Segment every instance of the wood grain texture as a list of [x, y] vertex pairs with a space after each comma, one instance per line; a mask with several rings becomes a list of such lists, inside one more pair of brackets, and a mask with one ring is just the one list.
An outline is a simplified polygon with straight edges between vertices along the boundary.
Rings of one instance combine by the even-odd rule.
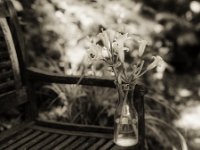
[[28, 127], [32, 125], [34, 123], [32, 122], [23, 122], [23, 123], [16, 126], [11, 129], [4, 132], [0, 134], [1, 135], [0, 138], [0, 145], [2, 145], [7, 142], [11, 139], [14, 138], [15, 135], [20, 134], [20, 133], [25, 131], [27, 128]]
[[9, 13], [7, 9], [4, 4], [4, 0], [0, 0], [0, 11], [1, 9], [0, 13], [0, 17], [8, 17], [9, 15]]
[[0, 62], [0, 70], [3, 69], [10, 69], [11, 67], [11, 61], [10, 60], [6, 60], [8, 61]]
[[61, 75], [53, 73], [46, 72], [36, 68], [27, 68], [26, 70], [28, 78], [37, 82], [55, 83], [68, 84], [76, 84], [80, 81], [79, 85], [86, 85], [95, 86], [106, 87], [115, 88], [114, 80], [113, 79], [109, 79], [100, 77], [91, 77], [83, 76], [85, 77], [77, 76], [71, 76]]
[[[104, 136], [99, 136], [100, 134], [103, 135], [103, 131], [97, 132], [95, 133], [90, 131], [97, 131], [103, 127], [95, 126], [85, 126], [87, 130], [84, 129], [84, 125], [70, 124], [65, 124], [65, 128], [63, 123], [56, 123], [57, 125], [56, 127], [54, 122], [47, 122], [43, 121], [43, 126], [41, 123], [39, 126], [36, 122], [31, 124], [21, 125], [21, 128], [11, 129], [9, 134], [4, 134], [4, 137], [0, 138], [0, 148], [12, 150], [17, 149], [17, 150], [26, 149], [34, 150], [43, 149], [50, 150], [48, 149], [57, 150], [64, 149], [69, 150], [67, 149], [82, 150], [86, 149], [89, 150], [111, 150], [109, 149], [118, 150], [143, 150], [138, 148], [138, 146], [130, 147], [126, 148], [117, 146], [113, 143], [113, 138], [112, 133], [108, 134], [107, 132]], [[46, 126], [48, 123], [50, 127]], [[106, 130], [106, 127], [102, 128]], [[109, 128], [107, 130], [111, 129]]]
[[[0, 100], [0, 114], [4, 111], [8, 111], [9, 108], [12, 109], [17, 106], [27, 101], [26, 88], [23, 87], [22, 80], [23, 75], [21, 72], [21, 68], [23, 68], [26, 66], [23, 64], [23, 59], [21, 55], [22, 48], [23, 43], [21, 39], [22, 34], [20, 33], [20, 29], [18, 25], [16, 13], [12, 4], [9, 0], [2, 0], [0, 3], [0, 8], [4, 8], [7, 12], [10, 15], [2, 16], [0, 18], [0, 31], [1, 35], [0, 42], [0, 92], [1, 99]], [[16, 92], [11, 94], [9, 93], [13, 91], [15, 91]]]
[[[9, 0], [0, 0], [0, 9], [2, 8], [6, 11], [0, 12], [1, 26], [0, 39], [0, 109], [0, 113], [17, 106], [26, 102], [28, 97], [29, 101], [26, 107], [28, 116], [33, 120], [37, 115], [37, 109], [35, 103], [35, 88], [32, 83], [40, 83], [44, 84], [48, 83], [75, 84], [104, 87], [116, 88], [114, 80], [100, 77], [65, 76], [52, 73], [48, 73], [35, 68], [27, 68], [24, 62], [23, 52], [25, 51], [24, 41], [15, 10], [12, 4]], [[144, 124], [145, 124], [144, 115], [144, 90], [138, 85], [134, 94], [135, 98], [134, 104], [139, 115], [139, 144], [130, 148], [123, 148], [115, 145], [112, 140], [113, 136], [113, 128], [101, 127], [97, 126], [81, 125], [66, 123], [60, 123], [49, 121], [43, 121], [39, 120], [29, 123], [24, 123], [15, 128], [8, 131], [0, 135], [0, 149], [48, 149], [88, 149], [94, 150], [99, 149], [112, 149], [116, 150], [119, 149], [124, 150], [128, 149], [135, 150], [144, 150], [145, 129]], [[28, 90], [28, 96], [26, 96]], [[16, 97], [19, 97], [17, 101]]]

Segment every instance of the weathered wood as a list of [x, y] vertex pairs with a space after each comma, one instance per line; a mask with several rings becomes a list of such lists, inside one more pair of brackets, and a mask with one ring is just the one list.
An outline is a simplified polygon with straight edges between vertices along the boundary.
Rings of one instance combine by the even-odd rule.
[[36, 125], [37, 125], [41, 127], [45, 127], [46, 129], [46, 127], [51, 128], [66, 130], [78, 131], [87, 132], [91, 132], [107, 134], [113, 134], [113, 128], [111, 127], [106, 127], [90, 125], [90, 126], [78, 124], [69, 123], [65, 123], [59, 122], [59, 123], [55, 121], [48, 121], [36, 120], [35, 126]]
[[2, 62], [0, 62], [0, 71], [2, 69], [6, 69], [11, 68], [11, 63], [8, 59], [8, 61]]
[[[109, 134], [105, 134], [104, 138], [100, 136], [100, 137], [96, 136], [94, 137], [89, 134], [90, 132], [89, 128], [90, 126], [87, 126], [88, 131], [83, 131], [82, 133], [78, 130], [76, 130], [77, 125], [73, 128], [67, 126], [63, 129], [63, 128], [59, 129], [51, 128], [52, 129], [47, 129], [47, 127], [42, 127], [35, 124], [33, 124], [17, 133], [13, 134], [10, 138], [8, 138], [7, 142], [3, 143], [0, 148], [11, 149], [15, 149], [19, 150], [24, 149], [36, 150], [41, 149], [47, 150], [51, 149], [54, 150], [67, 149], [65, 150], [72, 149], [81, 150], [85, 149], [90, 150], [95, 150], [99, 149], [104, 150], [108, 149], [119, 150], [136, 150], [137, 146], [135, 147], [124, 148], [122, 147], [116, 146], [113, 142], [112, 136], [106, 136]], [[90, 127], [94, 130], [94, 129], [94, 125]], [[100, 129], [99, 128], [100, 127], [95, 127], [98, 129], [95, 129], [96, 130]], [[48, 122], [50, 126], [50, 124], [52, 123]], [[94, 133], [93, 135], [98, 134]], [[71, 134], [74, 133], [76, 134]]]
[[11, 16], [7, 18], [7, 21], [10, 28], [14, 43], [16, 49], [16, 53], [18, 60], [20, 71], [21, 72], [23, 72], [23, 74], [21, 74], [22, 82], [25, 83], [26, 78], [25, 71], [26, 65], [24, 61], [25, 57], [24, 56], [25, 50], [25, 46], [24, 39], [22, 35], [23, 35], [21, 29], [19, 25], [19, 20], [18, 22], [17, 14], [11, 1], [8, 0], [5, 4], [8, 10], [10, 15], [8, 16]]
[[0, 145], [3, 145], [5, 143], [10, 141], [11, 140], [15, 140], [11, 138], [17, 138], [14, 136], [19, 135], [26, 130], [28, 129], [26, 128], [30, 126], [34, 123], [32, 122], [24, 122], [22, 123], [21, 124], [14, 127], [13, 128], [2, 133], [1, 132], [0, 141]]
[[63, 149], [63, 148], [77, 139], [77, 136], [69, 136], [66, 140], [62, 142], [55, 147], [54, 146], [54, 150], [58, 150]]
[[5, 148], [7, 149], [12, 150], [18, 149], [17, 148], [25, 143], [27, 143], [27, 142], [32, 140], [33, 139], [37, 136], [41, 134], [41, 132], [39, 131], [35, 131], [37, 132], [33, 132], [33, 133], [29, 135], [24, 138], [23, 138], [18, 141], [15, 142], [17, 143], [13, 143], [9, 146]]
[[92, 144], [92, 146], [87, 149], [89, 150], [95, 150], [100, 148], [98, 147], [101, 147], [106, 141], [106, 139], [102, 139], [104, 138], [100, 139], [96, 142]]
[[32, 140], [28, 142], [27, 142], [24, 144], [17, 148], [17, 150], [21, 150], [26, 149], [31, 147], [37, 143], [41, 142], [42, 141], [47, 137], [50, 135], [47, 131], [46, 133], [43, 133], [35, 138], [33, 139], [35, 140]]
[[5, 142], [6, 143], [1, 144], [0, 149], [4, 149], [9, 146], [13, 145], [13, 143], [15, 143], [25, 137], [31, 134], [32, 132], [33, 134], [33, 130], [29, 130], [27, 129], [25, 130], [19, 134], [19, 132], [15, 137], [14, 135], [12, 139]]
[[11, 80], [12, 81], [8, 81], [6, 82], [0, 83], [0, 93], [7, 92], [14, 89], [15, 85], [15, 82]]
[[111, 148], [114, 144], [113, 140], [110, 140], [104, 144], [99, 150], [106, 150]]
[[14, 74], [13, 76], [13, 72], [14, 71], [10, 70], [9, 71], [1, 73], [0, 74], [0, 84], [4, 81], [6, 80], [4, 79], [8, 79], [13, 78]]
[[[47, 73], [34, 68], [27, 68], [24, 62], [23, 53], [25, 48], [24, 46], [24, 42], [19, 25], [16, 13], [12, 4], [9, 0], [0, 0], [0, 9], [4, 7], [5, 13], [0, 12], [0, 79], [0, 114], [29, 100], [26, 106], [28, 116], [33, 120], [37, 115], [37, 109], [34, 101], [36, 97], [34, 83], [46, 84], [47, 83], [74, 84], [94, 86], [116, 88], [113, 79], [102, 78], [98, 77], [65, 76], [52, 73]], [[0, 135], [0, 149], [35, 149], [33, 150], [42, 149], [50, 150], [49, 149], [59, 150], [62, 149], [75, 149], [79, 150], [88, 149], [94, 150], [99, 149], [127, 149], [117, 146], [113, 142], [113, 128], [101, 127], [97, 126], [81, 125], [66, 123], [59, 123], [51, 121], [39, 121], [41, 120], [28, 124], [23, 124]], [[145, 133], [144, 126], [144, 108], [143, 91], [138, 85], [134, 94], [135, 98], [135, 103], [134, 103], [139, 115], [139, 144], [128, 149], [135, 150], [144, 150], [144, 144]], [[28, 97], [27, 99], [26, 93], [28, 93]]]
[[79, 76], [70, 76], [60, 75], [53, 73], [48, 73], [35, 68], [28, 68], [26, 71], [29, 79], [32, 80], [39, 82], [53, 83], [70, 84], [77, 84], [79, 81], [79, 85], [86, 85], [95, 86], [106, 87], [115, 88], [114, 80], [113, 79], [109, 79], [100, 77], [86, 77], [88, 76], [83, 77]]
[[33, 145], [33, 146], [28, 149], [30, 150], [38, 150], [42, 149], [45, 145], [47, 145], [57, 138], [59, 136], [56, 134], [52, 134], [50, 135], [46, 138], [41, 141], [40, 141], [35, 145]]
[[1, 109], [0, 110], [0, 114], [4, 112], [9, 111], [11, 109], [15, 108], [20, 105], [25, 104], [23, 103], [28, 102], [26, 101], [28, 100], [23, 98], [18, 100], [18, 99], [15, 98], [18, 96], [16, 91], [11, 91], [7, 93], [5, 93], [0, 95], [0, 105]]
[[5, 35], [5, 40], [7, 47], [8, 52], [10, 56], [10, 60], [12, 65], [12, 69], [14, 74], [15, 85], [17, 91], [18, 89], [18, 92], [20, 92], [20, 88], [22, 88], [22, 86], [20, 72], [18, 58], [16, 52], [16, 50], [15, 45], [13, 41], [14, 41], [14, 37], [12, 36], [11, 29], [8, 24], [7, 19], [3, 18], [0, 18], [0, 22], [2, 30]]
[[134, 94], [134, 100], [135, 100], [134, 102], [136, 110], [138, 113], [138, 122], [139, 138], [139, 144], [137, 144], [137, 145], [139, 149], [139, 150], [143, 150], [144, 148], [145, 142], [144, 144], [145, 134], [145, 125], [144, 110], [144, 95], [146, 91], [144, 90], [146, 89], [136, 88]]
[[77, 148], [75, 147], [77, 147], [81, 144], [87, 140], [87, 138], [85, 137], [80, 137], [76, 139], [77, 140], [67, 146], [64, 150], [75, 149]]
[[36, 90], [34, 85], [33, 85], [31, 80], [26, 80], [27, 90], [26, 89], [27, 95], [27, 99], [29, 100], [25, 105], [26, 118], [29, 120], [34, 120], [38, 115], [38, 111], [36, 103]]
[[0, 13], [0, 17], [8, 17], [9, 15], [9, 13], [5, 5], [4, 6], [4, 1], [2, 0], [0, 0], [0, 11], [1, 9]]
[[8, 96], [9, 98], [9, 95], [17, 96], [14, 94], [16, 94], [16, 90], [12, 90], [14, 91], [5, 92], [7, 93], [0, 94], [0, 100], [4, 99]]
[[[112, 134], [100, 133], [96, 132], [92, 132], [88, 131], [89, 132], [76, 130], [67, 129], [67, 127], [67, 125], [65, 130], [58, 129], [56, 128], [52, 128], [37, 126], [32, 126], [31, 128], [35, 130], [40, 130], [40, 131], [53, 133], [60, 134], [64, 134], [74, 136], [82, 136], [86, 137], [88, 136], [93, 137], [104, 138], [108, 138], [108, 139], [113, 137]], [[89, 127], [88, 125], [87, 128]]]
[[94, 143], [99, 139], [90, 137], [88, 140], [78, 147], [77, 146], [76, 150], [81, 150], [88, 149], [88, 147]]
[[22, 78], [23, 74], [21, 74], [20, 65], [25, 67], [24, 63], [23, 65], [22, 65], [23, 59], [21, 55], [22, 47], [21, 49], [23, 43], [19, 40], [22, 35], [20, 32], [20, 29], [18, 29], [18, 24], [16, 14], [13, 6], [11, 2], [6, 0], [6, 1], [2, 0], [0, 4], [0, 8], [4, 7], [5, 8], [9, 15], [5, 17], [0, 17], [0, 32], [2, 36], [1, 35], [0, 42], [0, 48], [1, 46], [0, 53], [0, 94], [7, 93], [14, 90], [16, 91], [15, 94], [9, 94], [2, 99], [1, 98], [0, 105], [0, 113], [4, 112], [2, 111], [7, 111], [10, 106], [10, 110], [11, 109], [15, 106], [15, 107], [22, 104], [22, 102], [27, 102], [26, 95], [22, 82]]
[[[68, 137], [70, 136], [64, 135], [60, 135], [59, 137], [47, 145], [43, 147], [43, 150], [48, 150], [52, 149], [57, 145], [62, 142]], [[83, 150], [83, 149], [82, 148], [82, 150]]]

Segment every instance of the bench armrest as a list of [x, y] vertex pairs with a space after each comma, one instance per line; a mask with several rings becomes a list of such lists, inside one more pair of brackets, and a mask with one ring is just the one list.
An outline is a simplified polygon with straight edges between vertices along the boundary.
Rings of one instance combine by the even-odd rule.
[[30, 80], [36, 82], [56, 83], [65, 84], [75, 84], [84, 85], [95, 86], [106, 87], [115, 88], [114, 79], [109, 79], [101, 77], [97, 77], [83, 76], [63, 75], [62, 75], [55, 73], [50, 73], [45, 71], [39, 70], [41, 69], [31, 67], [26, 69], [26, 73], [28, 80]]

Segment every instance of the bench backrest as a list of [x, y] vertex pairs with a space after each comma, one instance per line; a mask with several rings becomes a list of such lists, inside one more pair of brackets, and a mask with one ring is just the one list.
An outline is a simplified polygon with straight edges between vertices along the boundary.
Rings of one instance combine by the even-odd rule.
[[26, 102], [27, 98], [26, 97], [26, 90], [23, 85], [23, 73], [25, 66], [23, 62], [22, 53], [21, 53], [24, 46], [23, 41], [20, 35], [21, 32], [19, 27], [18, 26], [17, 18], [15, 10], [11, 2], [6, 0], [0, 0], [0, 113], [4, 112]]

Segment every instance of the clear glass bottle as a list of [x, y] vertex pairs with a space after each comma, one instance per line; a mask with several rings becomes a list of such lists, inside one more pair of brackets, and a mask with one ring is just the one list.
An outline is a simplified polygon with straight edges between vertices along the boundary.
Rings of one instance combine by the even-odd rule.
[[135, 86], [126, 85], [124, 86], [125, 85], [121, 86], [121, 91], [119, 93], [119, 102], [117, 108], [116, 107], [114, 126], [114, 143], [120, 146], [127, 147], [136, 145], [138, 142], [138, 114], [134, 106], [134, 88]]

